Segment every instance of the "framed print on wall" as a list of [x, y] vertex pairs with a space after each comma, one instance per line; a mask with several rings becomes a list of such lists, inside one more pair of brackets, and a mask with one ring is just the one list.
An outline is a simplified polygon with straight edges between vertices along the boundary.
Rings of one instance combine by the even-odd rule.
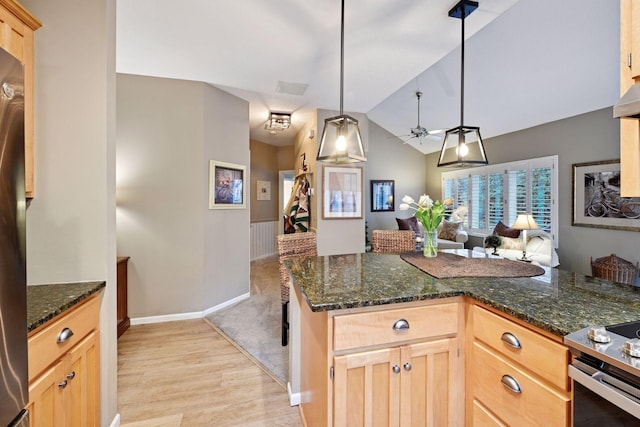
[[211, 160], [210, 159], [209, 181], [209, 209], [241, 209], [246, 207], [246, 167], [242, 165]]
[[371, 212], [377, 212], [394, 211], [394, 180], [371, 180]]
[[598, 228], [617, 229], [632, 231], [640, 231], [640, 198], [620, 197], [620, 160], [610, 160], [597, 162], [573, 164], [573, 206], [572, 225]]
[[349, 167], [323, 166], [323, 219], [354, 219], [363, 217], [362, 210], [363, 198], [362, 167]]

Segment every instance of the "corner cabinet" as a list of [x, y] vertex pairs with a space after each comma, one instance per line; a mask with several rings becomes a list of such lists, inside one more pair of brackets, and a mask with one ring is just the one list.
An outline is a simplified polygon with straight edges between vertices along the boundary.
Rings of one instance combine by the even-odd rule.
[[42, 26], [41, 22], [34, 17], [21, 5], [17, 2], [12, 0], [0, 0], [0, 46], [24, 64], [25, 101], [25, 189], [27, 198], [34, 198], [34, 132], [35, 127], [34, 118], [34, 70], [35, 66], [34, 59], [34, 32]]
[[[464, 394], [463, 361], [459, 347], [465, 342], [458, 337], [463, 307], [457, 298], [427, 302], [395, 304], [365, 308], [312, 313], [305, 301], [300, 306], [301, 329], [300, 334], [301, 366], [312, 367], [301, 371], [301, 411], [306, 426], [366, 426], [461, 425], [464, 421], [464, 406], [460, 397]], [[301, 297], [296, 288], [296, 299]]]
[[100, 297], [96, 294], [38, 328], [29, 337], [28, 343], [29, 351], [29, 421], [31, 427], [67, 426], [72, 427], [98, 427], [100, 423], [99, 389], [100, 391], [99, 336], [99, 317]]
[[539, 426], [542, 419], [547, 426], [571, 426], [571, 392], [568, 374], [569, 350], [562, 344], [527, 325], [515, 321], [502, 314], [498, 314], [478, 305], [470, 304], [467, 327], [468, 341], [466, 374], [467, 378], [467, 426], [506, 426], [510, 425], [527, 426]]
[[[634, 84], [640, 83], [640, 0], [620, 0], [620, 91], [621, 97]], [[635, 197], [640, 196], [640, 120], [634, 119], [620, 119], [620, 144], [621, 178], [621, 195], [627, 197]]]

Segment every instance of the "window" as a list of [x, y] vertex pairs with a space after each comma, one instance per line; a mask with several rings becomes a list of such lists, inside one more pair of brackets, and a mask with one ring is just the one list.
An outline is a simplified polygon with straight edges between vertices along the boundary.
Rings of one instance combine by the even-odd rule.
[[557, 222], [558, 214], [555, 202], [557, 191], [557, 155], [540, 158], [442, 173], [442, 197], [454, 199], [454, 207], [467, 206], [469, 212], [463, 223], [471, 234], [484, 235], [490, 234], [499, 221], [511, 226], [519, 213], [531, 213], [539, 227], [551, 235], [557, 247]]

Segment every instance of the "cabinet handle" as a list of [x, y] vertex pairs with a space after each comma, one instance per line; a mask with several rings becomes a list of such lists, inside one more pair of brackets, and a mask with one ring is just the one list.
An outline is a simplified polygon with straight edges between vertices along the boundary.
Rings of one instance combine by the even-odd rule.
[[515, 379], [509, 375], [503, 375], [501, 381], [504, 386], [509, 390], [513, 392], [518, 394], [522, 393], [522, 390], [519, 384], [516, 379]]
[[67, 379], [72, 380], [74, 379], [76, 375], [75, 371], [72, 371], [66, 375]]
[[399, 366], [398, 365], [394, 365], [393, 368], [394, 373], [399, 374], [401, 370]]
[[57, 339], [57, 343], [62, 343], [66, 341], [71, 338], [74, 334], [72, 330], [66, 327], [62, 329], [58, 335]]
[[403, 319], [400, 319], [396, 321], [393, 326], [393, 329], [397, 331], [402, 330], [409, 329], [409, 324], [407, 320]]
[[406, 371], [410, 371], [412, 368], [411, 364], [407, 362], [404, 365], [404, 367]]
[[522, 346], [518, 338], [513, 334], [509, 332], [504, 332], [501, 337], [501, 340], [508, 345], [516, 349], [520, 349], [523, 347]]
[[58, 387], [61, 389], [67, 388], [66, 387], [68, 383], [67, 380], [64, 380], [58, 384]]

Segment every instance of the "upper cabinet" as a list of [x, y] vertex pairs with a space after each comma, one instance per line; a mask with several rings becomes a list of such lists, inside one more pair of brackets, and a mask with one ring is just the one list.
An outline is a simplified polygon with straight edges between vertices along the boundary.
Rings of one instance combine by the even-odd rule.
[[[621, 34], [620, 41], [620, 91], [622, 97], [633, 84], [640, 83], [640, 0], [621, 0], [620, 5], [621, 15], [620, 30]], [[620, 119], [620, 147], [621, 169], [621, 195], [627, 197], [640, 197], [640, 119]]]
[[21, 5], [17, 2], [12, 0], [0, 0], [0, 46], [23, 63], [24, 67], [25, 99], [25, 186], [27, 199], [34, 197], [34, 67], [34, 32], [42, 25], [40, 21], [34, 17]]

